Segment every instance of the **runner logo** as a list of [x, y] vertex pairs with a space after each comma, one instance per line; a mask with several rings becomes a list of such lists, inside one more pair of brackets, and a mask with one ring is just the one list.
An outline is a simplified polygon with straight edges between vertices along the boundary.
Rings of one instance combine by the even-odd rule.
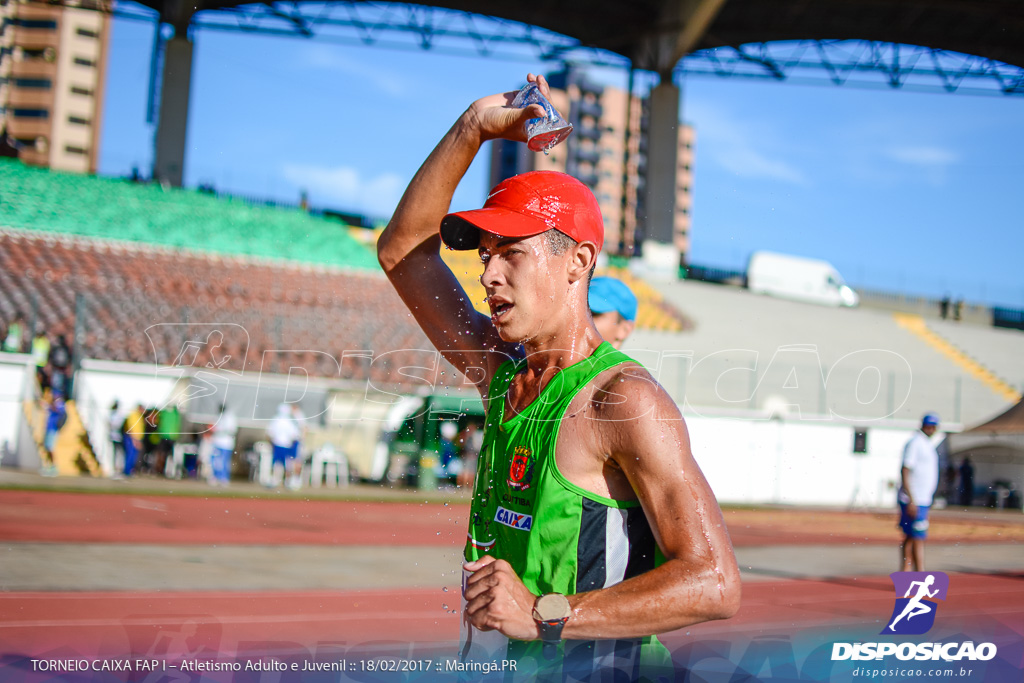
[[897, 595], [892, 614], [881, 634], [917, 635], [927, 633], [933, 626], [938, 605], [934, 600], [945, 600], [950, 578], [943, 572], [895, 572], [890, 575]]

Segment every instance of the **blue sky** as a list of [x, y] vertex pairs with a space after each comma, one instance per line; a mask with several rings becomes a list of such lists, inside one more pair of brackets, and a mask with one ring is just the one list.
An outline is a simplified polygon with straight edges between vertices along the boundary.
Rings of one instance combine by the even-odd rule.
[[[691, 262], [742, 269], [753, 250], [766, 249], [830, 260], [853, 285], [1024, 307], [1024, 229], [1019, 198], [1024, 180], [1024, 97], [993, 97], [766, 83], [742, 79], [688, 78], [683, 85], [683, 117], [697, 132]], [[301, 189], [308, 191], [312, 205], [387, 217], [416, 169], [458, 115], [475, 97], [520, 86], [527, 71], [549, 71], [546, 64], [339, 45], [297, 39], [202, 31], [196, 34], [186, 164], [185, 185], [211, 182], [220, 190], [297, 202]], [[135, 164], [147, 174], [152, 162], [152, 128], [144, 122], [153, 26], [115, 19], [99, 170], [105, 175], [128, 175]], [[487, 191], [486, 151], [470, 170], [454, 199], [454, 209], [480, 206]], [[594, 75], [605, 82], [624, 84], [625, 75], [605, 70]]]

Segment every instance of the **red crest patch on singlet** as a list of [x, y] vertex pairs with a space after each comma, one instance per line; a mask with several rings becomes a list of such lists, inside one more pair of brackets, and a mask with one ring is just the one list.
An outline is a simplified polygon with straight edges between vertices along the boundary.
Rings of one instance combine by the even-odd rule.
[[531, 486], [534, 462], [532, 451], [528, 448], [524, 446], [517, 446], [514, 451], [512, 457], [507, 482], [510, 487], [514, 489], [521, 490], [527, 489]]

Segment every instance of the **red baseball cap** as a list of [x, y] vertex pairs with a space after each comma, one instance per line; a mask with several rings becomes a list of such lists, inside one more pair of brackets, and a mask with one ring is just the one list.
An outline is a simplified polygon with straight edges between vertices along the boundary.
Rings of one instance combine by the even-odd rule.
[[445, 244], [455, 250], [478, 249], [480, 230], [505, 237], [530, 237], [556, 228], [578, 242], [590, 241], [596, 244], [599, 252], [603, 245], [604, 223], [598, 203], [591, 190], [580, 181], [567, 174], [551, 171], [534, 171], [510, 177], [493, 188], [483, 208], [447, 214], [441, 222], [440, 235]]

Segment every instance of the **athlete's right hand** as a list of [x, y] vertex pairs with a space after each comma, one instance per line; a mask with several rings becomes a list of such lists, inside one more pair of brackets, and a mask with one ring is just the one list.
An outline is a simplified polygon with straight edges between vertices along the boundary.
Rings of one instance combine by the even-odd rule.
[[[517, 94], [517, 90], [483, 97], [472, 104], [463, 116], [464, 120], [478, 132], [482, 141], [499, 138], [522, 142], [526, 141], [525, 125], [528, 119], [546, 116], [543, 107], [538, 104], [531, 105], [523, 109], [514, 108], [510, 106]], [[547, 98], [550, 94], [549, 86], [542, 75], [528, 74], [527, 80], [532, 83], [537, 83], [542, 94]]]
[[532, 615], [533, 606], [537, 598], [523, 583], [507, 561], [495, 559], [488, 554], [478, 560], [464, 564], [464, 569], [473, 573], [467, 579], [464, 593], [466, 615], [473, 626], [484, 631], [497, 630], [507, 637], [522, 640], [535, 640], [541, 636]]

